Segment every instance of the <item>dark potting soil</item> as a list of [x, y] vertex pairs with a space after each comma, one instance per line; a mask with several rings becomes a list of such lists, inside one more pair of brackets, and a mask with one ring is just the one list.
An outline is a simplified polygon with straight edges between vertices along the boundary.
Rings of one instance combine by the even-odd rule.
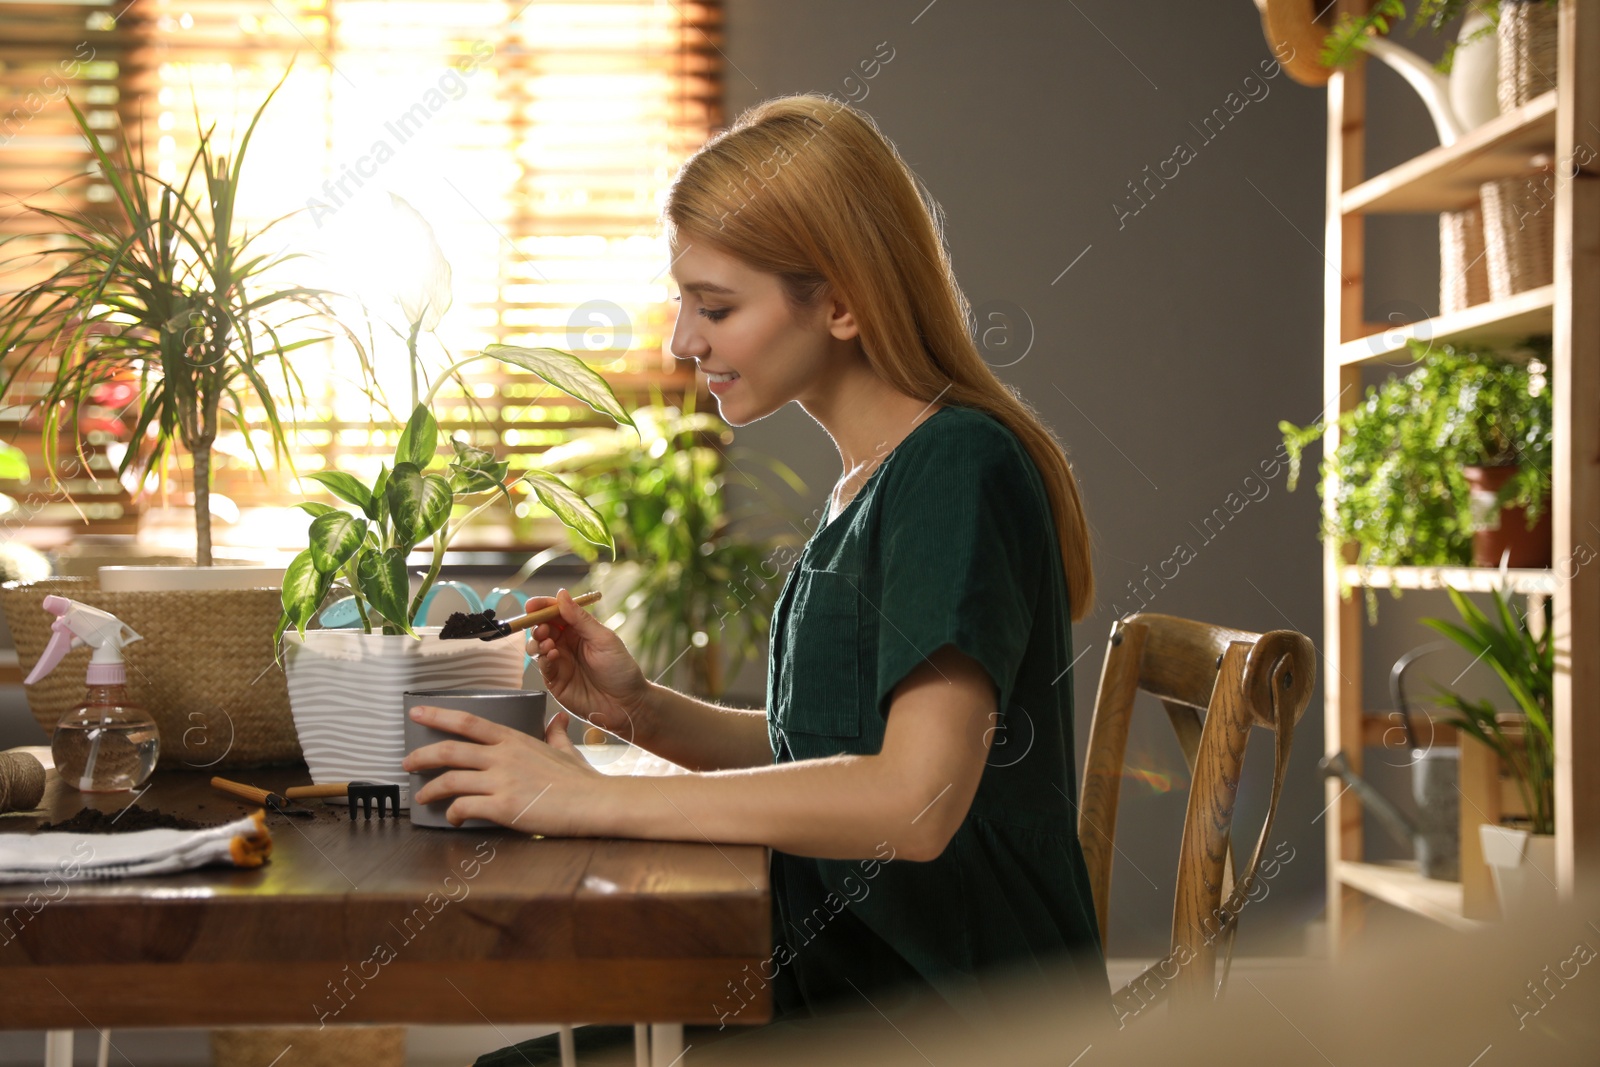
[[493, 608], [485, 611], [471, 614], [455, 612], [448, 617], [439, 634], [441, 640], [461, 639], [494, 633], [497, 625]]
[[203, 825], [190, 819], [133, 804], [119, 812], [108, 812], [86, 808], [59, 823], [44, 823], [37, 828], [37, 832], [63, 832], [97, 834], [130, 832], [160, 828], [186, 830], [202, 829]]

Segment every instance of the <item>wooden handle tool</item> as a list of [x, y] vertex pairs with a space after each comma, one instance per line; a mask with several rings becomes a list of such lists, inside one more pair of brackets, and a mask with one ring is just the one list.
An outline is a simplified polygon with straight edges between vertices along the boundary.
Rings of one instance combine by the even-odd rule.
[[[507, 620], [497, 620], [492, 608], [474, 614], [453, 613], [438, 634], [441, 640], [454, 640], [475, 639], [488, 641], [500, 639], [538, 624], [559, 618], [559, 605], [553, 604]], [[571, 598], [581, 607], [601, 599], [602, 592], [596, 589]]]
[[305, 817], [313, 817], [315, 813], [307, 809], [293, 805], [286, 797], [268, 790], [229, 780], [219, 777], [214, 777], [209, 781], [213, 788], [246, 801], [257, 804], [281, 814]]
[[344, 797], [348, 795], [350, 783], [327, 783], [325, 784], [290, 787], [284, 791], [284, 797], [291, 800], [306, 798]]

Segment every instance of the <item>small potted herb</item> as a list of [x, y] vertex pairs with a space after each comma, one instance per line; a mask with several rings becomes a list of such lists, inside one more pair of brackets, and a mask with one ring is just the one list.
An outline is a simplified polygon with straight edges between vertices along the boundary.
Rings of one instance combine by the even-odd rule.
[[1504, 915], [1527, 914], [1543, 901], [1554, 903], [1554, 891], [1547, 878], [1554, 872], [1554, 746], [1553, 723], [1555, 655], [1548, 618], [1539, 635], [1534, 636], [1525, 618], [1518, 618], [1503, 590], [1494, 592], [1494, 616], [1489, 616], [1460, 591], [1447, 589], [1461, 621], [1427, 618], [1421, 622], [1450, 639], [1496, 673], [1516, 706], [1516, 712], [1502, 713], [1487, 699], [1473, 700], [1447, 689], [1441, 691], [1440, 702], [1453, 713], [1446, 721], [1490, 749], [1509, 770], [1529, 814], [1522, 825], [1481, 825], [1480, 831], [1485, 858], [1491, 867]]
[[[1527, 359], [1511, 359], [1493, 352], [1415, 341], [1410, 343], [1419, 363], [1413, 371], [1368, 388], [1362, 402], [1338, 416], [1339, 444], [1333, 455], [1323, 457], [1321, 491], [1335, 494], [1322, 535], [1335, 543], [1355, 543], [1361, 566], [1499, 565], [1508, 537], [1515, 542], [1509, 565], [1523, 567], [1549, 566], [1549, 538], [1535, 524], [1547, 514], [1552, 444], [1552, 404], [1544, 376], [1548, 358], [1548, 338], [1529, 343]], [[1290, 459], [1289, 489], [1296, 487], [1304, 448], [1327, 432], [1328, 420], [1301, 427], [1286, 421], [1279, 424]]]

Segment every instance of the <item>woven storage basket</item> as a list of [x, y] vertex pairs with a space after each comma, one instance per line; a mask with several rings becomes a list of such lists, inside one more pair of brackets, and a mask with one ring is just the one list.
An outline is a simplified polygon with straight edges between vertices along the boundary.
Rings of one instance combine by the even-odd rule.
[[1555, 88], [1558, 55], [1559, 21], [1556, 6], [1543, 0], [1506, 0], [1499, 5], [1500, 19], [1497, 30], [1498, 64], [1497, 94], [1502, 113], [1517, 107]]
[[1440, 212], [1440, 312], [1446, 314], [1490, 300], [1488, 272], [1484, 251], [1484, 225], [1480, 206], [1476, 204], [1460, 210]]
[[[0, 587], [0, 597], [23, 670], [30, 669], [47, 647], [54, 618], [42, 609], [43, 597], [55, 593], [112, 613], [144, 638], [125, 648], [130, 699], [154, 717], [161, 734], [160, 767], [231, 767], [299, 760], [301, 751], [290, 710], [284, 672], [274, 661], [273, 634], [281, 609], [281, 593], [275, 589], [138, 592], [102, 592], [91, 579], [56, 578], [28, 584], [7, 583]], [[26, 689], [32, 714], [47, 734], [51, 733], [62, 715], [82, 701], [90, 650], [82, 647], [68, 654], [49, 676]]]
[[1502, 299], [1516, 293], [1551, 284], [1553, 280], [1555, 225], [1554, 185], [1553, 170], [1547, 169], [1524, 178], [1503, 179], [1485, 183], [1479, 188], [1483, 212], [1485, 262], [1488, 275], [1489, 294], [1492, 299]]
[[329, 1026], [325, 1028], [260, 1028], [212, 1030], [211, 1035], [212, 1067], [264, 1067], [281, 1061], [281, 1067], [403, 1067], [405, 1060], [405, 1028], [400, 1026]]

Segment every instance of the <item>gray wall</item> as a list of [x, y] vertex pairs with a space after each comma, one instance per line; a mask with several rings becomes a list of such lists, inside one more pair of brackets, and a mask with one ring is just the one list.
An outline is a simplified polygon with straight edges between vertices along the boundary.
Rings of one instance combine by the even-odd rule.
[[[1021, 337], [1032, 323], [1033, 345], [1026, 358], [997, 372], [1038, 408], [1073, 456], [1095, 535], [1099, 606], [1077, 629], [1076, 703], [1080, 761], [1106, 637], [1114, 614], [1139, 607], [1126, 585], [1188, 543], [1197, 554], [1150, 602], [1150, 609], [1255, 630], [1295, 627], [1322, 643], [1315, 473], [1292, 495], [1279, 477], [1244, 484], [1278, 450], [1278, 420], [1312, 421], [1321, 407], [1320, 352], [1326, 94], [1279, 77], [1261, 80], [1258, 64], [1271, 57], [1252, 3], [975, 3], [970, 0], [776, 3], [729, 0], [727, 30], [729, 115], [768, 96], [815, 90], [860, 100], [942, 204], [958, 278], [979, 313], [1008, 307]], [[1115, 956], [1155, 956], [1166, 950], [1186, 776], [1170, 727], [1152, 702], [1130, 742], [1130, 764], [1174, 778], [1169, 793], [1129, 778], [1124, 784], [1110, 949]], [[1321, 687], [1303, 721], [1274, 838], [1289, 841], [1296, 853], [1242, 923], [1240, 953], [1302, 952], [1304, 925], [1324, 913], [1322, 791], [1314, 769], [1322, 745]], [[1430, 218], [1372, 227], [1372, 286], [1390, 298], [1374, 314], [1410, 300], [1412, 315], [1436, 313], [1436, 229]], [[839, 473], [838, 456], [822, 429], [794, 405], [736, 433], [740, 444], [784, 458], [812, 485], [802, 514], [819, 507]], [[1422, 106], [1387, 71], [1376, 71], [1372, 165], [1380, 169], [1435, 143]], [[1183, 139], [1196, 156], [1121, 228], [1113, 204]], [[1252, 839], [1264, 807], [1271, 751], [1257, 744], [1243, 786], [1241, 818]], [[1192, 129], [1253, 73], [1252, 98], [1210, 142]], [[1191, 527], [1246, 490], [1255, 495], [1210, 541]], [[870, 82], [844, 81], [886, 40], [896, 55]], [[763, 682], [759, 667], [741, 674], [736, 694], [759, 705]]]

